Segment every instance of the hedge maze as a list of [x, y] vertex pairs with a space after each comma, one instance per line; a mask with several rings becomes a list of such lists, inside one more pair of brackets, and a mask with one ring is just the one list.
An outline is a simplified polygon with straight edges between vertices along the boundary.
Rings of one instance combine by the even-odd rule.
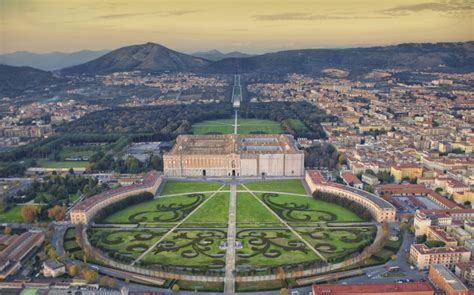
[[[290, 222], [296, 222], [319, 221], [334, 221], [337, 219], [337, 215], [333, 213], [326, 211], [321, 210], [313, 209], [309, 203], [298, 204], [294, 202], [289, 202], [279, 203], [273, 200], [277, 200], [280, 194], [270, 193], [263, 193], [262, 196], [263, 201], [284, 220]], [[294, 198], [300, 198], [299, 196]]]
[[269, 229], [265, 230], [250, 229], [237, 231], [236, 239], [242, 242], [243, 247], [236, 252], [238, 266], [246, 268], [270, 266], [281, 264], [289, 264], [312, 260], [317, 260], [318, 258], [306, 245], [288, 230], [275, 230]]
[[372, 243], [375, 238], [376, 230], [375, 226], [369, 227], [346, 228], [328, 227], [324, 227], [312, 229], [297, 228], [298, 232], [317, 250], [327, 259], [332, 262], [338, 262], [348, 258], [351, 254], [361, 252], [364, 248]]
[[[169, 186], [164, 188], [168, 195], [141, 202], [130, 206], [106, 216], [90, 228], [88, 234], [92, 245], [100, 249], [114, 259], [120, 261], [148, 268], [183, 273], [224, 275], [226, 258], [229, 197], [229, 187], [215, 194], [205, 190], [223, 186], [222, 184], [170, 181]], [[272, 191], [266, 192], [264, 184], [255, 183], [255, 192], [249, 192], [242, 186], [238, 187], [237, 201], [236, 256], [236, 271], [238, 275], [265, 274], [276, 273], [280, 267], [300, 270], [309, 267], [325, 265], [325, 261], [317, 253], [321, 255], [331, 263], [342, 261], [361, 251], [375, 240], [376, 226], [364, 224], [357, 224], [363, 220], [353, 212], [339, 205], [313, 198], [302, 193], [304, 189], [299, 181], [286, 182], [282, 192], [276, 193]], [[345, 225], [340, 222], [350, 222], [351, 226]], [[71, 235], [66, 242], [72, 244]], [[207, 193], [196, 193], [196, 189]], [[199, 206], [207, 200], [206, 205]]]
[[156, 204], [155, 208], [147, 211], [141, 211], [129, 216], [128, 220], [132, 223], [149, 222], [177, 222], [181, 220], [194, 210], [198, 205], [202, 203], [205, 198], [204, 194], [194, 194], [183, 197], [190, 201], [190, 202], [181, 203], [179, 202], [167, 204]]

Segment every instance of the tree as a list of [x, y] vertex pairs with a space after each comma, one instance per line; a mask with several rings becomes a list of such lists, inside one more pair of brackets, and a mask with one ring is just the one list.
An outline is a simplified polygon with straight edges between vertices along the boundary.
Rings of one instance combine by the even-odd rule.
[[75, 277], [78, 273], [78, 266], [74, 264], [73, 264], [68, 267], [68, 275], [71, 277]]
[[99, 285], [103, 287], [114, 288], [115, 288], [117, 282], [116, 281], [114, 278], [107, 276], [105, 276], [101, 278]]
[[38, 206], [28, 205], [21, 207], [21, 216], [23, 221], [27, 223], [30, 223], [35, 222], [41, 210]]
[[6, 235], [11, 235], [13, 231], [11, 227], [7, 226], [6, 228], [5, 226], [4, 233]]
[[178, 284], [174, 284], [171, 289], [172, 291], [177, 293], [178, 292], [180, 291], [180, 288]]
[[55, 221], [60, 221], [64, 220], [66, 213], [66, 209], [64, 206], [56, 205], [54, 207], [49, 209], [48, 212], [48, 217], [57, 220]]
[[82, 271], [81, 271], [84, 278], [88, 283], [94, 283], [96, 282], [98, 277], [98, 273], [96, 270], [89, 268], [83, 268]]
[[55, 249], [53, 247], [49, 247], [48, 251], [47, 249], [47, 255], [51, 258], [55, 258], [53, 259], [57, 258], [57, 254]]

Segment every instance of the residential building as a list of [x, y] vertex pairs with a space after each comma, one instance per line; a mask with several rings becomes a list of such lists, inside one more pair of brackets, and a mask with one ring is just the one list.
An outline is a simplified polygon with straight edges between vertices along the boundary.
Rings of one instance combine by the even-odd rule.
[[393, 177], [394, 177], [394, 181], [398, 183], [402, 181], [404, 178], [408, 178], [411, 180], [416, 179], [422, 176], [423, 174], [423, 167], [419, 165], [413, 164], [395, 164], [397, 165], [392, 165], [391, 168], [390, 172]]
[[410, 246], [409, 261], [414, 264], [418, 269], [423, 270], [428, 269], [431, 264], [442, 264], [450, 268], [454, 268], [455, 265], [460, 262], [468, 262], [471, 256], [471, 252], [463, 246], [451, 247], [440, 247], [430, 248], [424, 244], [415, 244]]
[[468, 295], [469, 290], [458, 277], [455, 276], [445, 265], [439, 264], [432, 264], [429, 269], [429, 274], [428, 278], [435, 287], [444, 291], [448, 295]]

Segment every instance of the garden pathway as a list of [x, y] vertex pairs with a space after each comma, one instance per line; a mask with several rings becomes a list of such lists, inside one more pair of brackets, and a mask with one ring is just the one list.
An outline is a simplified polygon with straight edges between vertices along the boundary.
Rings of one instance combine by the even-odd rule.
[[235, 272], [234, 274], [235, 266], [235, 255], [236, 221], [236, 194], [237, 196], [236, 188], [236, 184], [231, 184], [229, 208], [228, 221], [227, 241], [226, 264], [225, 272], [224, 291], [226, 294], [235, 293]]
[[327, 259], [318, 251], [307, 241], [296, 231], [284, 220], [275, 212], [264, 203], [260, 198], [255, 195], [254, 191], [249, 190], [243, 183], [242, 187], [256, 199], [263, 206], [270, 212], [283, 224], [299, 239], [304, 243], [305, 243], [307, 247], [311, 250], [319, 257], [325, 262], [327, 263]]
[[211, 196], [204, 201], [198, 206], [189, 214], [178, 223], [169, 231], [164, 235], [155, 243], [143, 253], [134, 261], [131, 264], [132, 266], [139, 261], [155, 248], [160, 243], [168, 236], [174, 231], [182, 224], [191, 216], [196, 212], [219, 192], [226, 186], [222, 185], [218, 190], [214, 192]]

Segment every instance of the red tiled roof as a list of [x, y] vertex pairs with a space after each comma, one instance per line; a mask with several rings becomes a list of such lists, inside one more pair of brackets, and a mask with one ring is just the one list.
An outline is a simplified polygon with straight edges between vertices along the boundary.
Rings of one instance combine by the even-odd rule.
[[463, 246], [449, 247], [442, 247], [430, 248], [424, 244], [414, 244], [416, 245], [412, 245], [419, 253], [424, 254], [445, 254], [454, 253], [471, 252], [467, 248]]
[[387, 192], [393, 194], [425, 194], [430, 195], [434, 199], [450, 209], [459, 207], [457, 204], [438, 193], [426, 187], [422, 184], [388, 184], [379, 186], [376, 190], [380, 195]]
[[141, 183], [131, 185], [110, 190], [93, 196], [85, 199], [74, 206], [72, 210], [87, 210], [96, 204], [112, 196], [129, 191], [132, 191], [141, 188], [145, 188], [153, 186], [157, 180], [160, 175], [160, 173], [156, 171], [152, 171], [147, 173]]
[[355, 184], [360, 184], [362, 183], [355, 175], [348, 171], [343, 171], [345, 172], [342, 172], [341, 176], [346, 182], [350, 184], [350, 183]]
[[386, 283], [364, 284], [349, 284], [345, 285], [341, 284], [331, 284], [313, 285], [313, 295], [321, 295], [328, 294], [332, 295], [353, 294], [365, 294], [369, 293], [374, 294], [379, 294], [388, 293], [393, 294], [399, 292], [401, 295], [405, 292], [411, 292], [434, 291], [428, 282], [410, 282], [408, 283]]

